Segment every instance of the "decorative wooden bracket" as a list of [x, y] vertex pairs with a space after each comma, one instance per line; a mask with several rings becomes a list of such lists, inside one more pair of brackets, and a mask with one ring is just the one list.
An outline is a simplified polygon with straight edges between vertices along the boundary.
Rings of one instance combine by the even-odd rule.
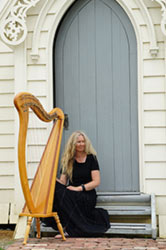
[[10, 11], [7, 17], [3, 22], [1, 26], [1, 30], [0, 33], [2, 40], [6, 43], [10, 45], [16, 45], [20, 44], [25, 40], [27, 33], [26, 18], [26, 14], [29, 8], [33, 7], [41, 0], [17, 0], [15, 4]]

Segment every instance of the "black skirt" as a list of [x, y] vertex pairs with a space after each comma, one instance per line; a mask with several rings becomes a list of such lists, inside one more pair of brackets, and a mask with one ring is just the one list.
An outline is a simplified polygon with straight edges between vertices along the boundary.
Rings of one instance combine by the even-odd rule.
[[[53, 211], [57, 212], [59, 216], [61, 224], [68, 234], [72, 237], [81, 237], [96, 236], [101, 234], [107, 231], [110, 227], [109, 216], [107, 211], [101, 208], [95, 208], [96, 204], [96, 198], [97, 198], [95, 189], [88, 191], [84, 192], [72, 191], [66, 188], [66, 186], [56, 182], [55, 194], [54, 196]], [[43, 220], [45, 223], [55, 229], [57, 229], [56, 221], [52, 218]]]

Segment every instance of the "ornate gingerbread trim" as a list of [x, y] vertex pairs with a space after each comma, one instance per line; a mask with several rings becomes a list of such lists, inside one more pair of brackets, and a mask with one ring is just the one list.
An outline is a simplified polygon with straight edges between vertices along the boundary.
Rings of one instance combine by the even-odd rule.
[[0, 33], [2, 38], [4, 42], [10, 45], [17, 45], [21, 43], [25, 40], [27, 34], [26, 19], [26, 14], [29, 8], [33, 7], [41, 0], [18, 0], [12, 8], [7, 17], [2, 24]]

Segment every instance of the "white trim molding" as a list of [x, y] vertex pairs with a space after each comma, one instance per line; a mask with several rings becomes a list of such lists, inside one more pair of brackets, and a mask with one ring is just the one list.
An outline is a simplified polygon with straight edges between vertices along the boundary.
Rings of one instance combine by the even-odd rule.
[[34, 28], [33, 36], [32, 41], [32, 48], [31, 57], [34, 62], [38, 61], [39, 57], [39, 50], [38, 52], [39, 45], [40, 33], [48, 11], [54, 2], [54, 0], [45, 0], [45, 3], [44, 3], [42, 8], [39, 14], [35, 25]]
[[[157, 56], [159, 49], [157, 45], [157, 39], [153, 22], [152, 21], [151, 17], [144, 2], [139, 0], [135, 0], [135, 4], [139, 7], [142, 15], [142, 17], [145, 21], [148, 27], [149, 38], [150, 42], [150, 46], [149, 50], [152, 57], [153, 57]], [[126, 12], [132, 23], [136, 33], [138, 39], [140, 31], [140, 28], [135, 16], [134, 17], [133, 11], [127, 2], [123, 0], [116, 0], [122, 7]]]
[[149, 29], [147, 30], [149, 30], [150, 42], [150, 52], [151, 56], [157, 56], [157, 54], [159, 50], [158, 46], [157, 45], [157, 39], [155, 31], [154, 25], [152, 21], [151, 17], [148, 11], [146, 6], [143, 1], [137, 1], [137, 4], [140, 8], [142, 12], [142, 14], [144, 18], [145, 19]]
[[2, 22], [0, 33], [2, 40], [6, 43], [10, 45], [16, 45], [20, 44], [25, 40], [27, 33], [26, 18], [26, 14], [29, 8], [33, 7], [41, 0], [17, 0], [16, 2], [8, 14], [6, 19]]
[[166, 0], [153, 0], [151, 1], [156, 1], [157, 3], [161, 5], [162, 16], [161, 23], [161, 29], [164, 35], [166, 36]]
[[[20, 44], [25, 40], [27, 33], [26, 18], [26, 14], [28, 10], [29, 9], [37, 4], [40, 0], [16, 0], [10, 11], [7, 15], [5, 19], [3, 21], [0, 28], [0, 35], [2, 40], [9, 45], [16, 45]], [[162, 32], [166, 37], [166, 0], [150, 0], [157, 2], [161, 7], [162, 15], [161, 24], [161, 28]], [[152, 39], [150, 51], [152, 55], [156, 55], [158, 51], [156, 44], [154, 32], [152, 27], [153, 25], [150, 20], [149, 15], [147, 11], [145, 11], [145, 8], [142, 8], [147, 16], [149, 26], [151, 30], [151, 35]], [[52, 3], [52, 1], [50, 1], [46, 0], [46, 1], [42, 9], [42, 12], [46, 12], [46, 10]], [[34, 57], [34, 59], [37, 59], [38, 55], [36, 47], [32, 52], [32, 57]], [[143, 7], [145, 7], [142, 5], [144, 5], [142, 1], [138, 2]], [[40, 16], [39, 20], [40, 18], [41, 20], [41, 14]], [[63, 1], [61, 2], [65, 2], [67, 1]], [[36, 32], [36, 34], [38, 33], [40, 32]], [[44, 7], [47, 6], [47, 8]], [[36, 26], [38, 25], [37, 23]]]

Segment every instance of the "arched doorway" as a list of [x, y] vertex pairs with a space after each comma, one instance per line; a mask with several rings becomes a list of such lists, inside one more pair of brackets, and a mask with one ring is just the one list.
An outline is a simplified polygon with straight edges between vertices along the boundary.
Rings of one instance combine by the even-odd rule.
[[69, 129], [64, 131], [63, 143], [67, 140], [68, 136], [75, 130], [81, 129], [87, 133], [97, 151], [101, 172], [101, 183], [99, 191], [104, 192], [139, 192], [138, 131], [137, 74], [137, 46], [135, 34], [129, 18], [120, 6], [115, 0], [80, 0], [75, 2], [62, 20], [55, 38], [54, 54], [53, 58], [54, 62], [55, 98], [55, 104], [63, 109], [69, 118]]

